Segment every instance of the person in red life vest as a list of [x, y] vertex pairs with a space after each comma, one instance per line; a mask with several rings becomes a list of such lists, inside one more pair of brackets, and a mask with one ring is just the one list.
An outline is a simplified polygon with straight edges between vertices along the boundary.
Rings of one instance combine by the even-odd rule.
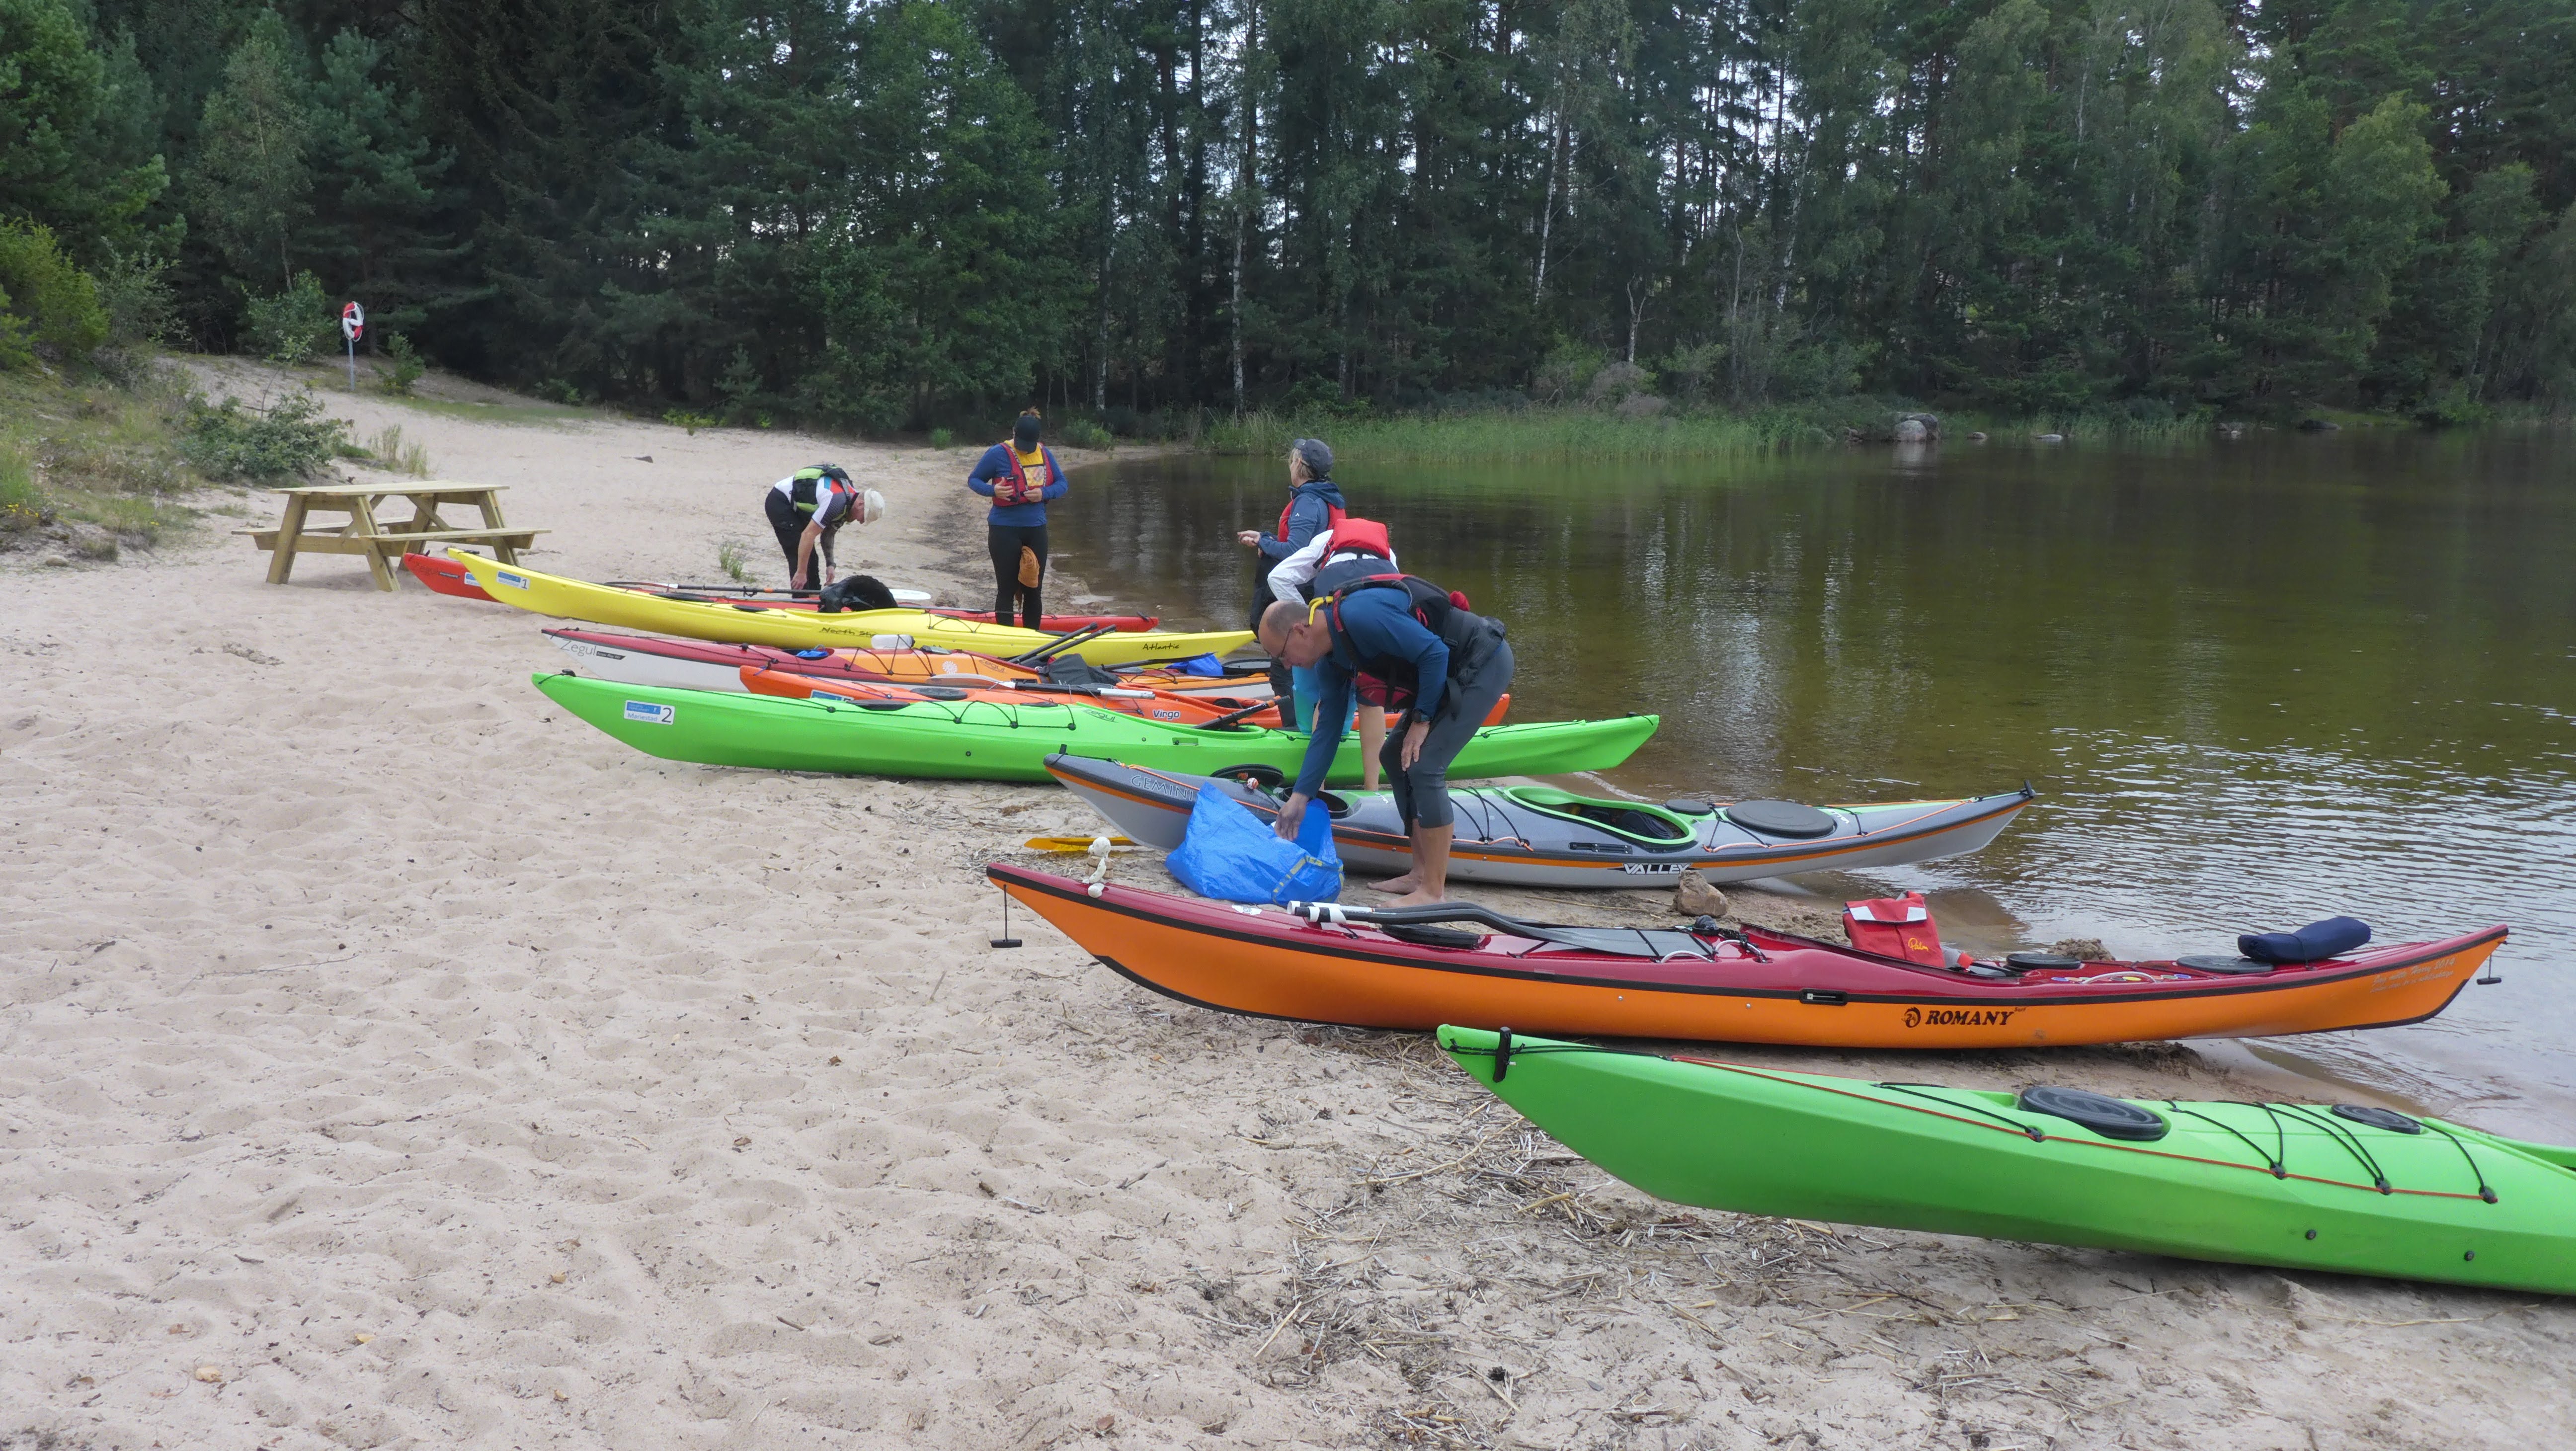
[[1295, 786], [1278, 815], [1277, 830], [1292, 840], [1309, 803], [1317, 796], [1339, 745], [1356, 678], [1364, 673], [1385, 681], [1403, 714], [1380, 756], [1412, 843], [1413, 870], [1374, 886], [1410, 905], [1443, 901], [1455, 815], [1445, 786], [1448, 767], [1508, 688], [1515, 662], [1501, 623], [1472, 613], [1462, 598], [1364, 554], [1318, 571], [1309, 604], [1272, 603], [1258, 625], [1261, 643], [1276, 658], [1318, 671], [1320, 703]]
[[[1302, 438], [1293, 441], [1287, 461], [1290, 496], [1278, 517], [1274, 532], [1239, 531], [1237, 541], [1255, 552], [1256, 578], [1247, 624], [1257, 630], [1263, 613], [1274, 600], [1268, 581], [1279, 562], [1308, 544], [1317, 533], [1337, 525], [1346, 514], [1346, 502], [1330, 476], [1333, 463], [1332, 451], [1322, 439]], [[1274, 659], [1269, 678], [1284, 721], [1302, 719], [1295, 707], [1295, 687], [1289, 668]]]
[[[1322, 568], [1364, 557], [1380, 560], [1387, 571], [1399, 569], [1384, 524], [1345, 514], [1334, 526], [1317, 532], [1308, 543], [1279, 562], [1267, 578], [1274, 599], [1301, 606], [1313, 597], [1307, 587]], [[1383, 773], [1380, 757], [1385, 741], [1385, 683], [1362, 674], [1353, 684], [1357, 703], [1354, 720], [1362, 742], [1363, 789], [1377, 790]], [[1308, 712], [1288, 726], [1311, 730], [1310, 717], [1319, 701], [1320, 681], [1313, 666], [1292, 667], [1293, 707]]]
[[1040, 442], [1041, 418], [1036, 409], [1026, 409], [1016, 421], [1012, 439], [989, 448], [970, 472], [967, 483], [971, 491], [994, 501], [988, 513], [988, 544], [996, 579], [995, 621], [1005, 625], [1013, 623], [1016, 600], [1018, 621], [1027, 629], [1040, 629], [1043, 613], [1040, 593], [1048, 555], [1046, 503], [1063, 497], [1070, 486], [1058, 462]]

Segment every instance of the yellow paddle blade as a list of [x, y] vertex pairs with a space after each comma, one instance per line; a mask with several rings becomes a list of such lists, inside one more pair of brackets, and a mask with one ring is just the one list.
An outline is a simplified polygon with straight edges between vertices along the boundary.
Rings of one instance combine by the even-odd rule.
[[[1094, 837], [1055, 837], [1041, 836], [1028, 839], [1024, 844], [1027, 849], [1053, 853], [1080, 854], [1088, 852]], [[1112, 846], [1135, 846], [1135, 842], [1121, 835], [1106, 838]]]

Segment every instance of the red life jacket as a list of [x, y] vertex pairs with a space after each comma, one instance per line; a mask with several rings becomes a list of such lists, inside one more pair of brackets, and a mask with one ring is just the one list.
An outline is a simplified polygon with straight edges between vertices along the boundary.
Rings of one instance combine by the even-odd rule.
[[1386, 527], [1382, 523], [1351, 516], [1337, 509], [1330, 525], [1332, 540], [1324, 556], [1327, 560], [1347, 550], [1363, 551], [1391, 561], [1394, 556]]
[[[993, 500], [996, 506], [1004, 507], [1041, 502], [1045, 481], [1032, 482], [1012, 445], [1006, 441], [1002, 446], [1010, 472], [1007, 477], [995, 480]], [[1039, 455], [1043, 461], [1046, 456], [1042, 448]]]
[[[1293, 492], [1288, 502], [1284, 505], [1273, 533], [1283, 544], [1287, 541], [1293, 512], [1299, 497]], [[1328, 505], [1329, 515], [1325, 528], [1338, 531], [1348, 516], [1344, 508], [1337, 505]], [[1386, 552], [1391, 555], [1391, 546]]]

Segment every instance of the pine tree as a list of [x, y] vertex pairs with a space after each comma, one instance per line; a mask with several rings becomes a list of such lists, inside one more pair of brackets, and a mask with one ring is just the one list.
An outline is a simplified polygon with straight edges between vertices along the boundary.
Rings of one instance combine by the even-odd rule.
[[419, 96], [390, 77], [384, 45], [344, 28], [322, 49], [317, 74], [303, 97], [312, 188], [310, 213], [296, 232], [294, 251], [336, 290], [360, 296], [370, 309], [371, 337], [419, 328], [432, 303], [448, 300], [457, 289], [447, 278], [461, 252], [441, 225], [439, 184], [454, 162], [453, 153], [438, 147], [426, 132]]
[[206, 102], [204, 126], [190, 176], [190, 216], [204, 228], [237, 276], [247, 282], [274, 275], [282, 288], [291, 287], [296, 266], [291, 244], [310, 207], [313, 179], [307, 156], [311, 138], [295, 41], [275, 12], [264, 12], [226, 61], [223, 84]]
[[99, 47], [65, 0], [0, 0], [0, 218], [33, 222], [46, 228], [77, 264], [95, 266], [138, 242], [139, 217], [167, 186], [163, 163], [133, 119], [149, 98], [129, 44]]

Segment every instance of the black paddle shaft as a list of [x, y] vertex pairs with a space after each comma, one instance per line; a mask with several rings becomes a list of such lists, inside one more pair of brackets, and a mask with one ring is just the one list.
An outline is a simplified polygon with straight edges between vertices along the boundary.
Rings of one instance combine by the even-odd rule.
[[1044, 644], [1024, 653], [1010, 658], [1010, 663], [1028, 666], [1035, 666], [1075, 646], [1089, 641], [1115, 629], [1115, 623], [1098, 623], [1058, 635]]

